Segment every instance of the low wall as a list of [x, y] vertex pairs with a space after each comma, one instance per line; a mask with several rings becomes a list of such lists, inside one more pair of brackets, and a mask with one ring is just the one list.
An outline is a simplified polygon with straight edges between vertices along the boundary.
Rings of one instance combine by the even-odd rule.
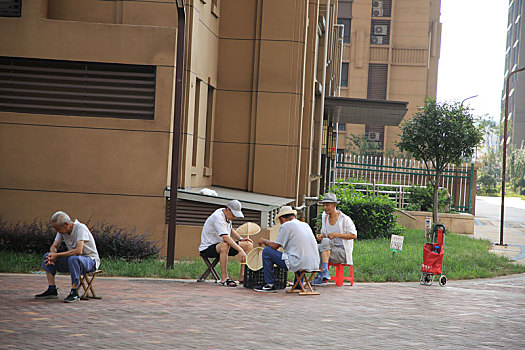
[[[442, 225], [443, 224], [448, 232], [467, 234], [474, 234], [474, 216], [470, 214], [466, 213], [451, 214], [445, 213], [439, 213], [439, 220]], [[432, 212], [412, 211], [407, 211], [397, 210], [397, 221], [400, 225], [409, 229], [425, 229], [425, 217], [432, 217]]]

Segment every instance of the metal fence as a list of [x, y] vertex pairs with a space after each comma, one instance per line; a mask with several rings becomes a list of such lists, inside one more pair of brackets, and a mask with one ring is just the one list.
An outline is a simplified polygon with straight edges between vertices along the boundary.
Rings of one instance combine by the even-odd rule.
[[[391, 196], [398, 202], [398, 206], [402, 208], [406, 205], [405, 194], [411, 185], [418, 186], [426, 186], [428, 182], [426, 167], [423, 162], [412, 159], [389, 158], [368, 156], [346, 155], [339, 154], [336, 159], [335, 173], [332, 177], [332, 184], [338, 181], [356, 183], [357, 180], [366, 182], [365, 187], [360, 186], [360, 189], [368, 192], [373, 191]], [[475, 199], [475, 168], [473, 163], [465, 163], [459, 166], [448, 165], [441, 176], [439, 187], [446, 188], [453, 197], [454, 209], [455, 211], [472, 213]], [[378, 186], [378, 184], [385, 184], [390, 186]], [[432, 175], [436, 172], [432, 170]]]

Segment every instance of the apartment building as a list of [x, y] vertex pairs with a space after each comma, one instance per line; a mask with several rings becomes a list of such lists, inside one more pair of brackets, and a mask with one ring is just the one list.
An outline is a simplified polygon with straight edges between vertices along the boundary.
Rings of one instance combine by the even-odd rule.
[[[0, 215], [10, 222], [48, 219], [55, 210], [64, 210], [84, 221], [103, 221], [122, 227], [147, 231], [165, 252], [170, 203], [168, 188], [171, 184], [173, 131], [176, 81], [178, 6], [186, 12], [182, 117], [180, 163], [173, 168], [179, 171], [175, 257], [194, 256], [197, 252], [201, 226], [208, 214], [234, 197], [242, 201], [247, 220], [259, 223], [265, 235], [275, 234], [273, 215], [280, 206], [291, 203], [300, 206], [322, 190], [323, 128], [326, 123], [325, 100], [339, 94], [342, 41], [335, 0], [185, 0], [148, 1], [62, 0], [8, 0], [0, 6], [0, 141]], [[203, 187], [215, 190], [219, 196], [202, 195]]]
[[[340, 96], [365, 99], [376, 101], [408, 101], [408, 110], [404, 118], [410, 118], [416, 110], [417, 106], [422, 106], [425, 96], [436, 96], [438, 63], [440, 48], [441, 25], [439, 20], [440, 16], [440, 0], [339, 0], [338, 22], [344, 26], [344, 44]], [[375, 142], [379, 150], [386, 151], [394, 148], [400, 132], [399, 126], [382, 122], [378, 123], [371, 120], [360, 123], [338, 125], [338, 136], [337, 149], [340, 154], [346, 151], [349, 135], [366, 135], [370, 141]]]
[[[521, 19], [525, 14], [522, 0], [509, 0], [507, 36], [505, 60], [505, 80], [502, 95], [502, 114], [505, 110], [505, 99], [506, 93], [505, 89], [506, 79], [511, 72], [517, 69], [525, 67], [525, 40], [521, 40], [525, 35], [525, 28], [521, 24]], [[509, 133], [511, 142], [519, 148], [525, 139], [525, 72], [515, 74], [510, 78], [509, 87], [509, 92], [508, 111], [510, 123], [512, 126]]]

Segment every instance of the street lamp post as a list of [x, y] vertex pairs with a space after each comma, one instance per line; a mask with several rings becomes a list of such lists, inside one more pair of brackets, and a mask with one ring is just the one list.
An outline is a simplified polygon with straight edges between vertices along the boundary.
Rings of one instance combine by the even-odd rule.
[[501, 205], [500, 228], [500, 242], [496, 245], [506, 245], [503, 243], [504, 227], [504, 205], [505, 189], [506, 181], [505, 177], [506, 173], [506, 162], [507, 140], [507, 127], [508, 121], [509, 89], [509, 85], [511, 76], [517, 73], [525, 70], [525, 67], [523, 67], [510, 72], [506, 79], [505, 111], [504, 127], [503, 146], [502, 174], [502, 186]]

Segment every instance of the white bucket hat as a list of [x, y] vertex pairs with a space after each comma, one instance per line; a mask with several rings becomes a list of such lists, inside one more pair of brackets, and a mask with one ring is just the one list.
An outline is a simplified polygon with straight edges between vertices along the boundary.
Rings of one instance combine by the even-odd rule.
[[235, 217], [239, 218], [243, 218], [244, 216], [241, 210], [242, 208], [241, 203], [237, 200], [233, 200], [227, 203], [227, 209], [228, 207]]
[[276, 221], [279, 217], [290, 214], [297, 215], [297, 211], [295, 210], [290, 206], [285, 206], [281, 207], [278, 214], [276, 215], [275, 219]]
[[332, 193], [326, 193], [323, 198], [323, 200], [319, 202], [320, 204], [327, 203], [334, 203], [338, 204], [339, 202], [337, 199], [336, 195]]

